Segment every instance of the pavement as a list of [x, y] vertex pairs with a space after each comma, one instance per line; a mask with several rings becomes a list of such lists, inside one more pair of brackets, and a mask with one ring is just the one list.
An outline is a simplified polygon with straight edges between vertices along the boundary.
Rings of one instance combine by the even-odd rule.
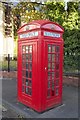
[[52, 109], [45, 111], [47, 112], [39, 113], [28, 107], [22, 104], [17, 101], [17, 80], [15, 79], [2, 79], [2, 102], [3, 106], [5, 109], [2, 113], [3, 118], [78, 118], [79, 114], [78, 116], [78, 88], [76, 87], [64, 85], [63, 88], [63, 104], [59, 106]]

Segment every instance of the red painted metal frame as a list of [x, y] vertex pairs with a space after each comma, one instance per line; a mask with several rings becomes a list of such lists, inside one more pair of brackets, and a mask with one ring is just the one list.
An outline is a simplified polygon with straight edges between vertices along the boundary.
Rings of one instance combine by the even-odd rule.
[[[26, 24], [19, 29], [18, 32], [18, 82], [17, 86], [18, 90], [17, 94], [18, 98], [18, 101], [24, 104], [37, 111], [38, 112], [42, 112], [53, 107], [62, 103], [62, 81], [63, 57], [63, 42], [62, 35], [64, 31], [62, 27], [56, 23], [49, 21], [45, 20], [41, 20], [39, 21], [35, 21], [28, 24]], [[59, 73], [59, 95], [57, 96], [55, 95], [48, 99], [47, 96], [47, 90], [48, 74], [48, 44], [53, 45], [59, 45], [60, 47], [60, 56]], [[24, 45], [33, 45], [32, 62], [32, 96], [28, 96], [25, 92], [25, 94], [23, 94], [22, 89], [22, 46]], [[38, 31], [38, 36], [29, 38], [21, 38], [20, 40], [20, 36], [21, 34], [30, 32], [33, 31]], [[44, 31], [60, 33], [60, 37], [58, 38], [54, 37], [44, 36]], [[48, 23], [57, 25], [62, 31], [55, 30], [44, 28], [43, 26], [48, 24], [50, 24]], [[29, 30], [24, 31], [23, 28], [28, 25], [31, 25], [29, 24], [39, 26], [35, 28], [33, 28]], [[47, 69], [45, 69], [46, 67]]]

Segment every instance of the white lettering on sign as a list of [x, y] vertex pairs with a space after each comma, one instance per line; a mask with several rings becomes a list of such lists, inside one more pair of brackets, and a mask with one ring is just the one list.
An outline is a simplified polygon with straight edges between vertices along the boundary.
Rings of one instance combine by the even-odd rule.
[[59, 38], [60, 36], [60, 34], [49, 32], [44, 31], [44, 36], [56, 37]]
[[34, 32], [25, 33], [20, 35], [20, 38], [26, 38], [38, 36], [38, 31]]

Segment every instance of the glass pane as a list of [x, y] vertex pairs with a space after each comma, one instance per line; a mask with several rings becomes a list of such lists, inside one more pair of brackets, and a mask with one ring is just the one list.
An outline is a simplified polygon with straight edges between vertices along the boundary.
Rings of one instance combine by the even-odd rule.
[[26, 71], [26, 76], [28, 79], [28, 71]]
[[23, 77], [24, 76], [26, 75], [26, 71], [23, 70], [22, 73]]
[[59, 62], [59, 54], [56, 54], [56, 62]]
[[50, 88], [50, 81], [48, 81], [48, 88]]
[[29, 95], [32, 95], [32, 90], [33, 89], [29, 88]]
[[54, 90], [54, 81], [52, 81], [52, 90]]
[[51, 54], [48, 54], [48, 61], [51, 61]]
[[29, 69], [32, 70], [32, 63], [29, 63]]
[[52, 45], [52, 52], [55, 52], [55, 47], [56, 46]]
[[29, 78], [32, 78], [32, 72], [29, 72]]
[[60, 94], [59, 93], [59, 89], [57, 87], [56, 89], [56, 95]]
[[52, 72], [52, 79], [54, 79], [54, 72]]
[[49, 81], [51, 77], [51, 73], [49, 72], [48, 72], [48, 79]]
[[59, 64], [56, 64], [56, 70], [60, 69], [59, 68]]
[[48, 70], [52, 69], [51, 68], [51, 63], [48, 63]]
[[29, 90], [26, 86], [26, 92], [28, 95]]
[[22, 52], [25, 53], [25, 46], [22, 46]]
[[26, 54], [26, 61], [28, 61], [28, 54]]
[[53, 62], [52, 65], [52, 70], [54, 70], [54, 66], [55, 67]]
[[32, 54], [29, 54], [29, 60], [32, 61]]
[[32, 45], [30, 45], [29, 48], [29, 53], [32, 53]]
[[26, 69], [28, 69], [28, 63], [26, 63]]
[[29, 81], [29, 85], [31, 88], [32, 85], [32, 81], [30, 79]]
[[56, 46], [56, 52], [59, 52], [60, 51], [60, 47], [58, 46]]
[[25, 86], [22, 86], [22, 92], [25, 92]]
[[55, 60], [55, 54], [52, 54], [52, 62], [56, 61]]
[[28, 46], [26, 46], [26, 53], [28, 53]]
[[56, 72], [56, 78], [59, 78], [59, 72]]
[[22, 65], [23, 68], [25, 68], [25, 62], [23, 62]]
[[26, 86], [28, 86], [28, 79], [26, 79]]
[[56, 86], [60, 85], [59, 84], [59, 79], [56, 79]]
[[23, 77], [22, 82], [22, 84], [25, 85], [25, 79]]
[[48, 53], [51, 52], [51, 45], [48, 45]]
[[47, 96], [50, 97], [50, 90], [47, 91]]
[[22, 60], [25, 60], [26, 57], [24, 53], [22, 56]]

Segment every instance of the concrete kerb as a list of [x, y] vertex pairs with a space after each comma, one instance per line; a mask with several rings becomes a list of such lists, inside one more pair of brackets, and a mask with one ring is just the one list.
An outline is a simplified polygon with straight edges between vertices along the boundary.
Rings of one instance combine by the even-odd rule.
[[16, 111], [16, 113], [24, 118], [31, 118], [31, 116], [29, 114], [15, 106], [8, 102], [4, 100], [1, 101], [5, 104], [11, 109], [15, 111]]

